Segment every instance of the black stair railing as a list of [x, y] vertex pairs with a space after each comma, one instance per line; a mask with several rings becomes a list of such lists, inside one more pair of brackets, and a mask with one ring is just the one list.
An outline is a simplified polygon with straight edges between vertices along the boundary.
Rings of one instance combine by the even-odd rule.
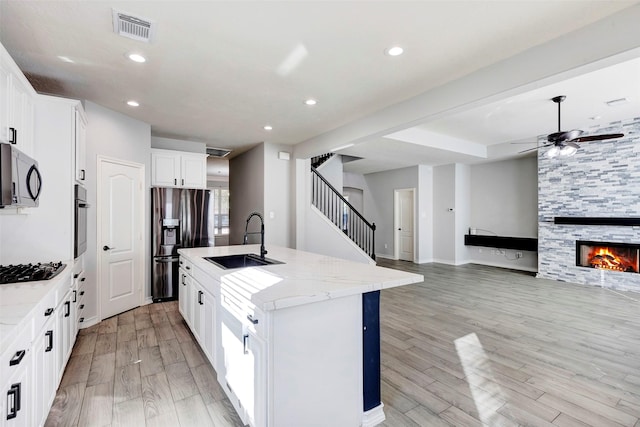
[[376, 228], [375, 223], [370, 223], [321, 175], [312, 165], [312, 204], [318, 209], [331, 221], [345, 233], [348, 237], [375, 261], [375, 232]]
[[311, 160], [311, 166], [316, 169], [321, 165], [334, 156], [335, 153], [328, 153], [313, 157]]

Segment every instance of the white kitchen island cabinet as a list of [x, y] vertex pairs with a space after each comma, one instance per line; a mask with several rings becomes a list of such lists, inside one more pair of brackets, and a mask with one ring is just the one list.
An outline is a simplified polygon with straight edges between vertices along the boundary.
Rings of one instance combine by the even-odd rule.
[[[224, 269], [207, 261], [206, 257], [260, 252], [258, 245], [179, 249], [183, 267], [191, 267], [185, 283], [204, 293], [190, 296], [191, 303], [204, 295], [211, 295], [212, 316], [200, 316], [197, 336], [209, 336], [211, 343], [199, 338], [200, 345], [214, 350], [204, 350], [217, 373], [218, 380], [243, 421], [253, 427], [300, 426], [373, 426], [385, 420], [379, 393], [379, 356], [362, 355], [365, 348], [379, 353], [378, 307], [376, 297], [381, 289], [421, 282], [423, 276], [285, 248], [268, 247], [268, 257], [283, 263], [256, 267]], [[180, 301], [181, 312], [193, 330], [195, 325], [189, 303]], [[363, 301], [369, 301], [373, 295], [374, 304], [366, 303], [363, 318]], [[375, 317], [369, 316], [372, 306]]]

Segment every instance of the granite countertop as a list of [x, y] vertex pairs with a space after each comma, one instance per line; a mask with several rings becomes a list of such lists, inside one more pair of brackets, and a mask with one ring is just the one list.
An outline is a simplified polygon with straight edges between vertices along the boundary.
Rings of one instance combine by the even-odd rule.
[[[6, 350], [16, 337], [28, 323], [31, 318], [31, 314], [48, 294], [53, 291], [63, 282], [69, 282], [73, 264], [73, 261], [65, 261], [66, 266], [63, 271], [53, 278], [48, 280], [7, 284], [0, 285], [0, 351]], [[29, 330], [30, 335], [33, 332]]]
[[203, 257], [250, 253], [259, 254], [259, 245], [232, 246], [180, 249], [179, 253], [210, 276], [219, 279], [221, 288], [233, 287], [234, 292], [242, 295], [259, 309], [269, 311], [336, 298], [421, 282], [425, 279], [421, 275], [400, 271], [282, 247], [268, 246], [267, 257], [284, 263], [280, 264], [225, 270], [207, 261]]

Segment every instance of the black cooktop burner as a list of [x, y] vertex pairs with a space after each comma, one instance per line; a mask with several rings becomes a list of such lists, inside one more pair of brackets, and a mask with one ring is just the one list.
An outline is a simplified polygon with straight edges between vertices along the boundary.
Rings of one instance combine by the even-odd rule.
[[52, 262], [50, 263], [24, 264], [4, 266], [0, 265], [0, 284], [4, 284], [35, 281], [44, 280], [48, 280], [54, 277], [62, 271], [66, 265], [61, 262]]

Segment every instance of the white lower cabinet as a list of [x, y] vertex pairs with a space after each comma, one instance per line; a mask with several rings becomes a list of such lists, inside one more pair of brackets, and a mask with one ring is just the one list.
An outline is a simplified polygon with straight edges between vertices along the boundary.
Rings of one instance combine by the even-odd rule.
[[218, 378], [243, 422], [252, 426], [266, 426], [266, 374], [265, 369], [266, 343], [251, 331], [249, 327], [232, 312], [221, 307], [221, 333], [220, 337], [223, 356], [218, 371]]
[[58, 368], [56, 358], [59, 345], [59, 331], [57, 327], [57, 319], [52, 316], [45, 324], [44, 328], [36, 337], [33, 353], [33, 357], [34, 361], [33, 366], [33, 386], [35, 402], [34, 403], [34, 425], [43, 425], [46, 420], [48, 413], [48, 409], [52, 403], [55, 397], [57, 381]]
[[0, 422], [0, 426], [5, 427], [25, 427], [33, 425], [33, 410], [34, 390], [32, 382], [31, 355], [30, 349], [24, 355], [16, 366], [8, 380], [4, 381], [3, 394], [3, 407], [1, 411], [2, 415]]

